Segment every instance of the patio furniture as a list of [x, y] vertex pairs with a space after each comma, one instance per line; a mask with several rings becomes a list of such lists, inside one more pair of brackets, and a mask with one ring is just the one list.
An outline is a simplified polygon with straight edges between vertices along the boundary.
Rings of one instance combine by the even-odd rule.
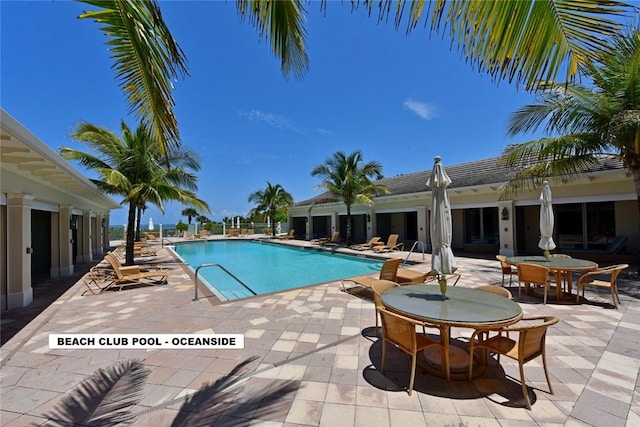
[[410, 379], [408, 387], [408, 394], [412, 395], [418, 352], [432, 346], [443, 347], [442, 358], [446, 371], [448, 372], [447, 360], [448, 361], [446, 347], [437, 341], [432, 340], [425, 335], [416, 331], [416, 326], [421, 326], [422, 322], [398, 314], [381, 307], [377, 309], [381, 317], [383, 334], [382, 351], [381, 373], [384, 373], [387, 351], [387, 342], [388, 342], [411, 356], [411, 368]]
[[[449, 354], [447, 367], [441, 361], [441, 354], [432, 352], [435, 347], [426, 351], [424, 368], [433, 374], [448, 379], [467, 380], [469, 354], [458, 343], [449, 344], [449, 327], [459, 327], [473, 329], [487, 329], [504, 327], [516, 323], [523, 315], [521, 307], [516, 302], [492, 293], [464, 287], [449, 287], [447, 294], [447, 299], [443, 299], [438, 286], [416, 284], [390, 288], [381, 295], [381, 301], [385, 308], [428, 325], [433, 325], [440, 328], [440, 341], [443, 350]], [[481, 371], [480, 366], [475, 372], [479, 375]]]
[[142, 271], [142, 267], [137, 265], [129, 266], [121, 266], [118, 260], [111, 254], [107, 254], [105, 258], [111, 266], [115, 274], [112, 279], [113, 283], [101, 292], [111, 287], [119, 286], [121, 290], [122, 286], [129, 286], [139, 284], [151, 285], [162, 284], [167, 284], [167, 280], [169, 275], [167, 271], [160, 270], [150, 271]]
[[349, 278], [342, 280], [342, 290], [346, 292], [347, 290], [345, 284], [349, 282], [359, 285], [366, 289], [371, 289], [373, 283], [379, 280], [387, 280], [396, 282], [397, 271], [399, 265], [402, 261], [402, 258], [395, 258], [393, 259], [389, 259], [384, 262], [381, 268], [380, 273], [378, 278], [371, 277], [366, 275]]
[[295, 231], [296, 230], [292, 229], [285, 235], [282, 235], [278, 236], [278, 239], [294, 239], [295, 237], [294, 235]]
[[504, 297], [511, 300], [512, 296], [511, 292], [507, 289], [502, 287], [498, 287], [497, 285], [482, 285], [474, 288], [474, 289], [482, 291], [487, 292], [493, 293]]
[[398, 243], [397, 241], [400, 235], [396, 234], [391, 234], [388, 239], [387, 243], [382, 245], [377, 245], [373, 247], [373, 250], [379, 252], [388, 252], [396, 250], [396, 249], [403, 250], [404, 246], [404, 243]]
[[378, 326], [378, 314], [377, 309], [384, 308], [381, 301], [381, 294], [387, 290], [393, 287], [399, 286], [399, 284], [395, 282], [388, 280], [377, 280], [372, 283], [371, 287], [373, 291], [374, 295], [374, 300], [376, 311], [376, 322], [375, 329], [377, 334]]
[[[522, 389], [527, 408], [531, 411], [531, 404], [524, 376], [523, 365], [540, 356], [542, 357], [543, 367], [550, 394], [553, 394], [547, 367], [545, 351], [546, 334], [548, 327], [559, 322], [559, 318], [554, 316], [532, 316], [523, 319], [517, 325], [493, 330], [477, 330], [471, 337], [469, 347], [469, 364], [468, 377], [470, 381], [473, 377], [473, 358], [475, 349], [485, 349], [490, 352], [498, 355], [497, 361], [498, 365], [500, 354], [518, 361]], [[492, 331], [499, 332], [496, 336], [476, 342], [476, 337], [484, 333]], [[503, 333], [517, 333], [519, 339], [515, 340], [503, 335]]]
[[351, 249], [362, 251], [363, 250], [371, 250], [371, 249], [378, 244], [382, 244], [380, 241], [380, 237], [375, 236], [370, 239], [369, 242], [363, 244], [357, 245], [352, 246]]
[[[579, 277], [577, 284], [576, 297], [576, 302], [579, 303], [580, 299], [580, 295], [579, 291], [582, 287], [582, 296], [584, 297], [585, 286], [594, 286], [610, 288], [613, 304], [617, 310], [620, 303], [619, 296], [617, 290], [617, 278], [621, 271], [629, 267], [629, 264], [621, 264], [602, 268], [601, 268], [585, 273]], [[609, 276], [609, 280], [605, 280], [597, 278], [599, 276]]]
[[[572, 282], [572, 278], [571, 274], [575, 271], [588, 271], [597, 268], [598, 264], [593, 261], [575, 258], [551, 257], [547, 258], [543, 256], [516, 256], [512, 257], [507, 257], [507, 262], [512, 265], [516, 265], [523, 263], [535, 264], [546, 267], [554, 274], [556, 283], [562, 283], [562, 275], [565, 275], [567, 283], [568, 293], [571, 294]], [[563, 294], [561, 286], [556, 286], [556, 296], [558, 300], [562, 299]]]
[[501, 255], [496, 255], [496, 259], [500, 262], [502, 273], [502, 287], [504, 287], [505, 280], [505, 276], [509, 274], [509, 286], [511, 286], [513, 276], [516, 275], [517, 277], [517, 269], [516, 269], [506, 261], [507, 256]]
[[[521, 263], [517, 265], [519, 283], [518, 290], [518, 294], [520, 298], [523, 282], [528, 294], [532, 284], [542, 286], [544, 289], [543, 303], [546, 304], [548, 290], [550, 286], [549, 274], [551, 269], [537, 264]], [[555, 286], [558, 286], [557, 282]]]

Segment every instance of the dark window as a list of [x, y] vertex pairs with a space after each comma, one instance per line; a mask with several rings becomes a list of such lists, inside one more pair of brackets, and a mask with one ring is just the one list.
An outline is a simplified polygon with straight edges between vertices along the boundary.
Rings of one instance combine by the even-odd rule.
[[470, 244], [498, 244], [499, 240], [498, 207], [488, 207], [486, 208], [473, 208], [464, 210], [465, 236], [465, 243]]
[[599, 202], [597, 203], [567, 204], [555, 206], [556, 216], [556, 227], [558, 238], [558, 246], [561, 248], [576, 249], [601, 249], [606, 248], [611, 241], [615, 239], [615, 210], [613, 202]]

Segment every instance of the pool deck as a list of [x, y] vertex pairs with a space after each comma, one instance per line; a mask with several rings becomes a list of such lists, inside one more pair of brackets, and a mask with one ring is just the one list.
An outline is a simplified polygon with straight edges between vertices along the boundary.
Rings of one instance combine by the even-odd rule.
[[[135, 426], [204, 425], [227, 426], [534, 426], [640, 426], [640, 293], [637, 280], [619, 280], [620, 310], [612, 309], [609, 293], [587, 290], [584, 304], [551, 301], [545, 306], [536, 297], [519, 297], [516, 284], [510, 288], [526, 315], [547, 314], [560, 316], [560, 323], [550, 328], [547, 337], [547, 358], [555, 395], [549, 394], [539, 358], [524, 366], [533, 410], [524, 409], [517, 363], [503, 356], [500, 367], [491, 364], [482, 376], [472, 381], [446, 381], [417, 369], [413, 396], [407, 394], [409, 358], [398, 350], [390, 349], [384, 376], [379, 371], [382, 345], [376, 333], [373, 302], [341, 291], [339, 282], [335, 282], [223, 303], [205, 299], [193, 302], [194, 284], [185, 267], [165, 248], [159, 248], [158, 256], [144, 260], [163, 264], [170, 272], [168, 285], [125, 289], [98, 295], [82, 295], [85, 288], [77, 275], [56, 281], [61, 286], [66, 279], [68, 291], [51, 296], [53, 302], [47, 306], [44, 296], [31, 307], [2, 312], [2, 332], [14, 335], [3, 344], [0, 366], [1, 426], [49, 425], [46, 418], [81, 381], [119, 361], [139, 359], [149, 371], [137, 405], [131, 410]], [[189, 333], [245, 334], [244, 350], [55, 350], [48, 348], [49, 333]], [[500, 285], [502, 277], [497, 260], [456, 257], [462, 277], [457, 286]], [[430, 264], [429, 255], [413, 254], [410, 260], [422, 263], [410, 268], [428, 272]], [[247, 364], [223, 387], [220, 381], [242, 362]], [[471, 334], [469, 330], [454, 328], [451, 335], [462, 340]], [[312, 246], [309, 242], [282, 239], [283, 244]], [[404, 258], [408, 252], [389, 252], [383, 256]]]

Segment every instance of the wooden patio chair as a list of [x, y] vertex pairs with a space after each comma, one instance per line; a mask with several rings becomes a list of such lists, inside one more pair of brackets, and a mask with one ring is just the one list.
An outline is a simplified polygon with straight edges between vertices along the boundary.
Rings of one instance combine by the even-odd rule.
[[[617, 279], [621, 271], [629, 267], [629, 264], [620, 264], [607, 267], [600, 268], [585, 273], [580, 276], [577, 283], [576, 296], [576, 302], [580, 303], [580, 288], [582, 288], [582, 296], [584, 297], [585, 286], [594, 286], [610, 288], [611, 292], [612, 300], [614, 306], [617, 310], [620, 301], [617, 289]], [[593, 276], [609, 276], [609, 280], [599, 279]]]
[[393, 259], [389, 259], [384, 262], [381, 268], [379, 276], [377, 278], [365, 275], [352, 277], [342, 280], [342, 290], [346, 292], [346, 283], [352, 282], [351, 283], [362, 286], [365, 289], [371, 289], [374, 282], [381, 280], [388, 280], [394, 282], [396, 282], [398, 268], [401, 262], [403, 261], [402, 258], [395, 258]]
[[391, 234], [388, 239], [387, 243], [383, 245], [377, 245], [373, 247], [373, 250], [379, 252], [389, 252], [398, 249], [402, 251], [404, 247], [404, 243], [398, 243], [399, 234]]
[[498, 287], [497, 285], [483, 285], [473, 288], [481, 291], [493, 293], [504, 297], [511, 300], [512, 296], [511, 292], [507, 289], [502, 287]]
[[521, 297], [521, 288], [520, 284], [524, 283], [527, 290], [532, 285], [539, 285], [544, 287], [544, 292], [543, 303], [546, 304], [548, 290], [550, 286], [550, 278], [549, 280], [550, 269], [546, 267], [534, 264], [526, 263], [519, 263], [517, 267], [519, 282], [518, 290]]
[[496, 255], [496, 259], [500, 262], [502, 274], [502, 287], [504, 287], [506, 274], [509, 276], [509, 288], [512, 284], [512, 279], [514, 275], [517, 276], [517, 269], [506, 261], [507, 256], [501, 255]]
[[384, 305], [382, 304], [381, 297], [382, 293], [387, 290], [394, 287], [401, 286], [397, 283], [389, 280], [377, 280], [372, 283], [371, 287], [373, 291], [374, 295], [374, 300], [376, 311], [376, 322], [375, 329], [377, 333], [379, 323], [378, 322], [378, 308], [384, 308]]
[[105, 258], [112, 268], [115, 275], [110, 279], [114, 282], [107, 288], [118, 286], [120, 289], [124, 286], [129, 286], [137, 284], [145, 284], [150, 285], [163, 284], [167, 284], [169, 273], [163, 270], [143, 271], [141, 266], [137, 265], [129, 266], [122, 266], [113, 254], [107, 254]]
[[[545, 344], [548, 327], [560, 322], [557, 316], [546, 316], [542, 315], [524, 318], [514, 326], [493, 330], [477, 330], [471, 337], [469, 344], [469, 352], [470, 356], [468, 373], [470, 382], [472, 378], [474, 351], [478, 349], [485, 349], [490, 352], [498, 355], [497, 361], [499, 365], [501, 354], [517, 361], [519, 366], [521, 384], [527, 408], [531, 411], [531, 404], [527, 387], [525, 381], [523, 365], [540, 356], [542, 357], [543, 367], [550, 393], [554, 394], [552, 388], [547, 368]], [[478, 335], [495, 331], [499, 334], [485, 340], [475, 341]], [[503, 333], [517, 333], [517, 341], [503, 334]]]
[[408, 394], [412, 395], [418, 353], [430, 346], [441, 346], [442, 362], [447, 374], [447, 380], [450, 374], [449, 363], [448, 344], [442, 344], [438, 341], [432, 340], [424, 334], [416, 332], [416, 326], [425, 326], [422, 322], [412, 319], [390, 311], [384, 308], [377, 309], [381, 317], [383, 334], [381, 372], [384, 373], [384, 368], [386, 360], [387, 348], [387, 343], [390, 343], [402, 351], [411, 356], [411, 366], [410, 379], [408, 389]]

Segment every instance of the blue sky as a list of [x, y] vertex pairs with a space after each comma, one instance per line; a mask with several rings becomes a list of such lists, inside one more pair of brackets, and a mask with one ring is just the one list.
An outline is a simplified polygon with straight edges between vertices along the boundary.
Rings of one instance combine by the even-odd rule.
[[[175, 84], [176, 111], [184, 146], [195, 149], [201, 157], [198, 195], [211, 205], [210, 219], [219, 220], [226, 216], [244, 215], [253, 207], [247, 200], [249, 194], [266, 187], [266, 181], [281, 184], [298, 202], [320, 193], [319, 180], [310, 176], [310, 171], [338, 150], [348, 153], [360, 148], [366, 161], [375, 160], [383, 164], [383, 174], [388, 177], [430, 169], [435, 155], [441, 155], [445, 166], [499, 155], [507, 144], [533, 139], [529, 136], [506, 138], [507, 119], [514, 110], [533, 101], [534, 96], [505, 82], [496, 83], [471, 67], [449, 41], [420, 27], [407, 36], [403, 28], [396, 32], [391, 23], [380, 23], [362, 11], [351, 12], [348, 4], [329, 2], [326, 17], [315, 2], [309, 7], [307, 43], [311, 68], [303, 80], [284, 79], [278, 62], [253, 28], [239, 19], [233, 2], [161, 2], [161, 9], [171, 32], [187, 55], [190, 76]], [[76, 18], [88, 6], [72, 2], [1, 2], [1, 106], [55, 151], [62, 146], [86, 148], [67, 137], [81, 119], [119, 131], [121, 118], [133, 127], [137, 125], [114, 78], [105, 37], [94, 22]], [[143, 224], [152, 216], [155, 224], [174, 224], [181, 218], [182, 205], [167, 203], [164, 216], [153, 206], [143, 216]], [[112, 211], [111, 225], [125, 224], [126, 210]]]

